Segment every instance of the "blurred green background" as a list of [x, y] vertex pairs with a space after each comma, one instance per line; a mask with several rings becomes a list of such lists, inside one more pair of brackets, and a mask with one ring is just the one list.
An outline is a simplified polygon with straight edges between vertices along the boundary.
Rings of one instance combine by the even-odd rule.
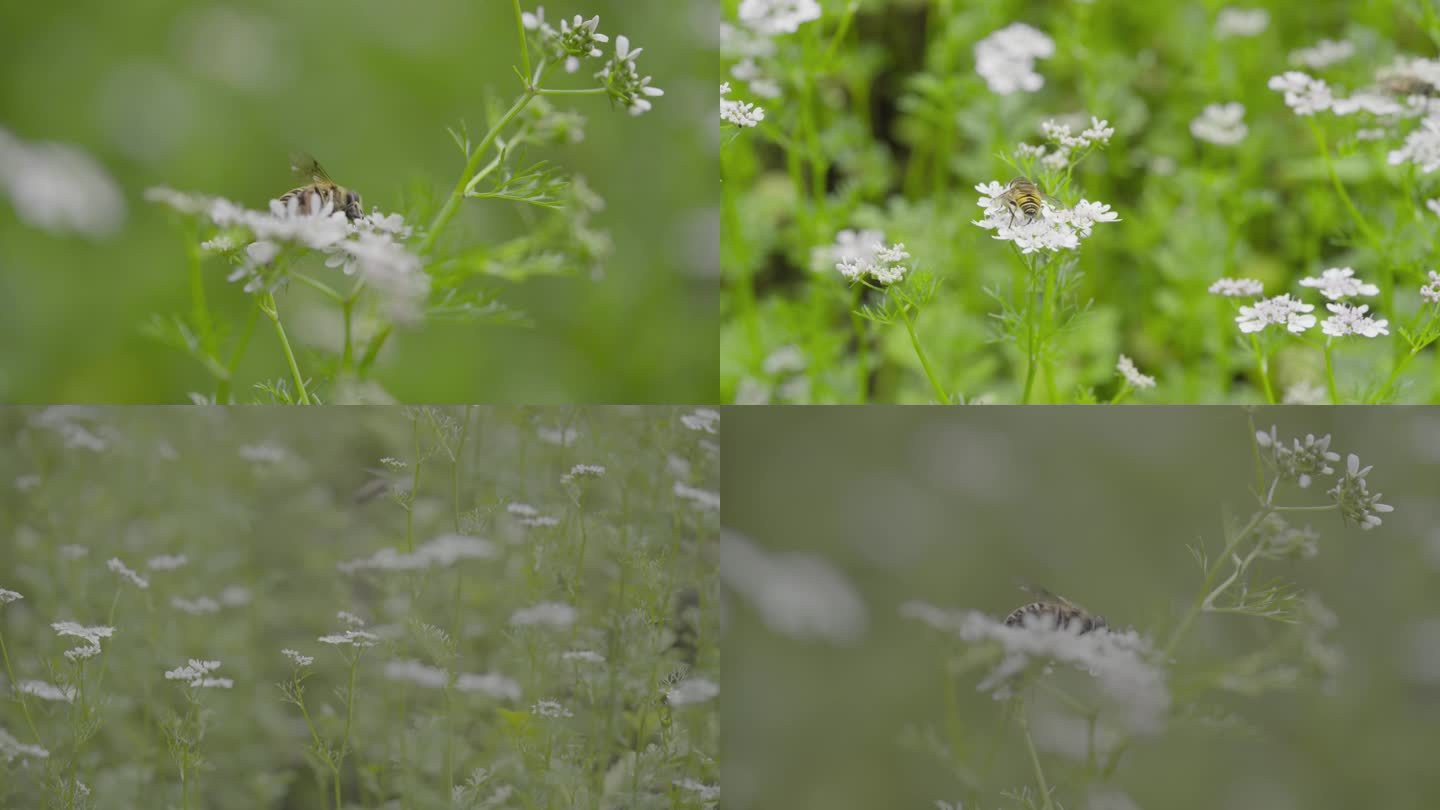
[[[911, 598], [999, 617], [1029, 600], [1015, 582], [1037, 583], [1105, 615], [1112, 625], [1163, 638], [1198, 591], [1201, 573], [1184, 545], [1202, 541], [1216, 555], [1224, 507], [1243, 519], [1252, 513], [1254, 472], [1246, 411], [1239, 408], [1031, 409], [735, 409], [727, 415], [722, 486], [726, 525], [768, 550], [815, 552], [845, 572], [869, 607], [869, 630], [858, 644], [844, 648], [780, 636], [762, 626], [752, 605], [733, 600], [725, 641], [724, 774], [728, 808], [927, 808], [965, 796], [965, 809], [1011, 807], [997, 793], [1035, 782], [1022, 738], [999, 704], [974, 689], [983, 672], [953, 680], [969, 762], [990, 790], [975, 804], [937, 760], [901, 744], [904, 727], [942, 726], [947, 650], [929, 628], [898, 615], [898, 606]], [[1318, 595], [1339, 617], [1330, 639], [1344, 650], [1345, 664], [1332, 697], [1313, 686], [1249, 697], [1211, 691], [1203, 704], [1242, 717], [1254, 733], [1205, 727], [1194, 718], [1172, 718], [1163, 737], [1135, 742], [1110, 782], [1142, 808], [1268, 810], [1374, 807], [1430, 809], [1440, 804], [1440, 775], [1434, 768], [1434, 732], [1440, 722], [1440, 587], [1440, 490], [1440, 411], [1394, 408], [1259, 410], [1257, 425], [1278, 425], [1281, 436], [1333, 433], [1333, 448], [1375, 466], [1368, 481], [1396, 510], [1373, 532], [1344, 527], [1333, 512], [1292, 516], [1321, 532], [1318, 557], [1297, 563], [1268, 563], [1259, 573], [1287, 579]], [[1278, 637], [1278, 626], [1248, 617], [1201, 615], [1177, 653], [1170, 684], [1178, 706], [1180, 682], [1227, 665]], [[1042, 752], [1059, 803], [1070, 809], [1087, 807], [1068, 761]], [[1325, 504], [1325, 492], [1281, 488], [1280, 503]]]
[[[166, 211], [141, 199], [143, 189], [158, 185], [219, 195], [256, 208], [293, 186], [287, 154], [298, 149], [312, 152], [338, 181], [362, 191], [366, 206], [401, 212], [402, 194], [414, 183], [443, 199], [460, 175], [464, 160], [444, 128], [465, 123], [483, 134], [487, 102], [505, 105], [518, 93], [518, 45], [511, 5], [498, 0], [298, 3], [275, 0], [224, 5], [165, 0], [121, 5], [87, 0], [63, 3], [6, 3], [0, 14], [0, 126], [25, 142], [56, 141], [80, 147], [104, 165], [124, 190], [128, 210], [124, 226], [112, 239], [88, 241], [25, 228], [0, 199], [0, 401], [180, 402], [188, 392], [214, 390], [196, 363], [140, 334], [151, 314], [189, 311], [183, 236]], [[716, 398], [718, 191], [714, 114], [716, 10], [700, 0], [587, 0], [584, 4], [546, 3], [547, 19], [599, 14], [601, 31], [646, 49], [638, 64], [667, 93], [650, 114], [634, 119], [599, 96], [561, 98], [556, 106], [588, 117], [584, 142], [543, 155], [581, 175], [608, 203], [593, 225], [610, 231], [616, 246], [601, 283], [582, 277], [534, 280], [506, 291], [502, 301], [531, 315], [534, 329], [434, 322], [399, 334], [381, 361], [377, 380], [400, 401], [696, 401]], [[475, 244], [524, 234], [528, 212], [511, 202], [471, 200], [445, 237], [453, 243]], [[239, 373], [238, 397], [248, 402], [247, 383], [285, 375], [275, 336], [259, 329]], [[225, 280], [227, 265], [211, 259], [207, 271], [211, 305], [238, 318], [250, 302]], [[281, 300], [282, 313], [301, 310], [294, 287]], [[291, 329], [303, 344], [308, 330], [300, 323]]]

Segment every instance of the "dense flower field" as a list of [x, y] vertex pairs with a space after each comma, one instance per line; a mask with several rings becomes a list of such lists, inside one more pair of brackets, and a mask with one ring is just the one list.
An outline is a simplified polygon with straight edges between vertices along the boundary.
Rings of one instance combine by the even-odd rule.
[[1286, 3], [1247, 8], [1188, 3], [1118, 4], [1079, 1], [1047, 4], [730, 0], [722, 30], [723, 238], [722, 392], [731, 402], [1428, 402], [1440, 400], [1433, 346], [1440, 337], [1440, 279], [1434, 245], [1440, 226], [1440, 70], [1440, 17], [1430, 3]]

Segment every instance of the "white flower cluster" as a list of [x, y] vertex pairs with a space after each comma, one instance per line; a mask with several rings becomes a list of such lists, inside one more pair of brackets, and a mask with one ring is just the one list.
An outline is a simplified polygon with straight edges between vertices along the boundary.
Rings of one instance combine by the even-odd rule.
[[1311, 115], [1331, 108], [1334, 102], [1334, 97], [1327, 83], [1299, 71], [1288, 71], [1282, 75], [1271, 77], [1267, 86], [1272, 90], [1284, 93], [1285, 103], [1298, 115]]
[[65, 144], [44, 142], [26, 143], [0, 127], [0, 192], [7, 193], [19, 220], [27, 225], [55, 233], [74, 233], [93, 238], [103, 238], [113, 234], [122, 226], [126, 213], [125, 199], [120, 188], [101, 165], [83, 151]]
[[700, 408], [690, 413], [681, 415], [680, 420], [683, 426], [690, 430], [702, 432], [714, 435], [718, 433], [718, 427], [721, 417], [719, 411], [708, 408]]
[[59, 702], [73, 702], [76, 694], [75, 688], [69, 686], [61, 687], [44, 681], [32, 680], [18, 682], [16, 687], [19, 692], [31, 695], [44, 700]]
[[306, 667], [312, 665], [315, 659], [311, 656], [305, 655], [295, 650], [286, 648], [281, 650], [282, 654], [289, 658], [296, 667]]
[[508, 623], [515, 627], [540, 626], [558, 629], [569, 628], [575, 621], [579, 612], [572, 606], [564, 603], [552, 602], [544, 602], [531, 607], [519, 609], [513, 612]]
[[1355, 45], [1347, 40], [1334, 41], [1321, 39], [1314, 47], [1298, 49], [1290, 53], [1289, 57], [1291, 62], [1314, 69], [1322, 69], [1347, 59], [1355, 54]]
[[1241, 37], [1255, 37], [1267, 29], [1270, 18], [1267, 10], [1260, 9], [1226, 8], [1220, 10], [1216, 22], [1216, 38]]
[[1013, 242], [1022, 252], [1027, 254], [1043, 250], [1052, 251], [1075, 249], [1083, 238], [1090, 237], [1095, 223], [1119, 221], [1118, 215], [1106, 204], [1082, 199], [1073, 209], [1055, 208], [1048, 199], [1042, 203], [1040, 215], [1028, 220], [1014, 215], [1001, 198], [1007, 187], [998, 182], [993, 181], [975, 186], [980, 195], [976, 204], [984, 209], [984, 217], [972, 224], [996, 232], [993, 238]]
[[65, 656], [72, 661], [80, 661], [101, 653], [100, 640], [113, 636], [115, 628], [110, 626], [84, 626], [72, 621], [52, 622], [52, 628], [61, 636], [72, 636], [82, 639], [85, 643], [66, 652]]
[[1440, 274], [1433, 270], [1428, 272], [1428, 283], [1424, 285], [1420, 288], [1420, 295], [1423, 301], [1434, 304], [1440, 304]]
[[111, 558], [107, 564], [109, 569], [142, 590], [149, 588], [149, 581], [136, 572], [125, 565], [122, 561], [117, 558]]
[[604, 476], [606, 469], [603, 465], [597, 465], [577, 464], [572, 467], [570, 471], [562, 477], [562, 481], [567, 483], [588, 478], [598, 478]]
[[1209, 293], [1224, 297], [1258, 297], [1263, 295], [1263, 283], [1257, 280], [1245, 278], [1220, 278], [1208, 288]]
[[1323, 332], [1332, 337], [1340, 337], [1355, 335], [1372, 338], [1388, 334], [1388, 319], [1375, 319], [1366, 314], [1370, 308], [1366, 305], [1353, 306], [1341, 303], [1329, 303], [1325, 306], [1333, 314], [1320, 324]]
[[145, 567], [155, 571], [168, 571], [175, 570], [188, 564], [188, 557], [182, 553], [178, 555], [159, 555], [148, 560]]
[[1339, 478], [1335, 487], [1328, 491], [1333, 501], [1340, 506], [1342, 516], [1348, 522], [1356, 523], [1363, 530], [1370, 530], [1382, 524], [1379, 514], [1392, 512], [1394, 507], [1380, 502], [1381, 493], [1369, 493], [1365, 477], [1374, 468], [1370, 466], [1361, 467], [1358, 456], [1352, 453], [1348, 455], [1346, 469]]
[[228, 678], [211, 677], [210, 673], [222, 666], [220, 661], [204, 661], [196, 659], [190, 659], [187, 665], [165, 672], [165, 679], [186, 681], [188, 686], [192, 688], [233, 688], [234, 681]]
[[596, 76], [604, 81], [611, 97], [632, 115], [640, 115], [652, 109], [651, 98], [663, 96], [665, 91], [651, 85], [652, 77], [640, 75], [635, 61], [644, 49], [638, 48], [631, 49], [628, 37], [621, 35], [616, 38], [615, 54]]
[[15, 601], [19, 600], [24, 598], [22, 594], [8, 589], [0, 588], [0, 605], [6, 604]]
[[[398, 659], [387, 662], [384, 672], [386, 679], [408, 682], [426, 688], [441, 689], [446, 687], [450, 679], [448, 671], [410, 659]], [[517, 700], [521, 697], [521, 689], [518, 683], [512, 679], [495, 673], [479, 674], [461, 673], [456, 677], [455, 687], [458, 691], [483, 693], [492, 697]]]
[[861, 639], [868, 627], [868, 610], [859, 593], [840, 571], [820, 557], [805, 553], [770, 554], [743, 535], [721, 528], [720, 574], [722, 581], [756, 610], [764, 624], [773, 631], [798, 639], [816, 639], [836, 644], [851, 644]]
[[541, 700], [531, 706], [531, 713], [544, 718], [568, 718], [573, 717], [573, 713], [557, 701], [549, 700]]
[[598, 32], [598, 15], [588, 20], [577, 14], [570, 20], [561, 19], [559, 31], [550, 25], [545, 19], [543, 6], [538, 6], [535, 12], [525, 12], [521, 14], [523, 28], [536, 32], [542, 48], [557, 58], [563, 58], [566, 71], [573, 74], [578, 70], [584, 58], [597, 58], [603, 55], [598, 45], [610, 41], [608, 36]]
[[993, 33], [977, 43], [974, 50], [977, 72], [985, 81], [991, 92], [1000, 95], [1009, 95], [1018, 92], [1037, 92], [1044, 84], [1044, 78], [1034, 71], [1035, 60], [1052, 57], [1055, 52], [1055, 42], [1042, 32], [1022, 23], [1015, 23]]
[[1427, 117], [1421, 122], [1421, 126], [1410, 132], [1400, 148], [1389, 152], [1387, 160], [1390, 165], [1399, 165], [1405, 162], [1416, 163], [1426, 175], [1440, 168], [1440, 117]]
[[1288, 447], [1278, 436], [1278, 428], [1273, 425], [1269, 431], [1257, 431], [1256, 439], [1265, 460], [1276, 472], [1280, 480], [1292, 481], [1302, 488], [1308, 488], [1315, 476], [1335, 474], [1329, 463], [1340, 460], [1339, 454], [1330, 450], [1331, 436], [1327, 434], [1318, 438], [1312, 434], [1307, 434], [1303, 440], [1295, 438]]
[[672, 706], [678, 706], [691, 705], [706, 702], [718, 696], [720, 691], [720, 686], [713, 681], [705, 678], [687, 678], [666, 692], [666, 702]]
[[1288, 293], [1258, 301], [1250, 306], [1241, 306], [1236, 321], [1242, 333], [1256, 333], [1272, 325], [1281, 326], [1293, 333], [1300, 334], [1314, 326], [1317, 321], [1316, 316], [1309, 314], [1314, 311], [1314, 306], [1292, 298]]
[[672, 492], [678, 497], [690, 501], [696, 509], [707, 511], [719, 511], [721, 503], [719, 493], [690, 486], [680, 481], [675, 481]]
[[1190, 131], [1195, 138], [1217, 145], [1232, 146], [1241, 142], [1249, 132], [1243, 121], [1244, 106], [1236, 101], [1231, 103], [1207, 105], [1202, 114], [1190, 122]]
[[329, 634], [318, 638], [318, 642], [336, 646], [351, 646], [362, 649], [375, 646], [380, 640], [378, 635], [367, 631], [355, 629], [350, 629], [337, 634]]
[[463, 535], [447, 534], [426, 542], [408, 554], [391, 548], [382, 549], [369, 557], [338, 563], [337, 568], [345, 574], [365, 570], [412, 571], [435, 567], [447, 567], [463, 559], [492, 559], [499, 555], [498, 549], [494, 543], [485, 539]]
[[738, 10], [739, 20], [752, 30], [766, 36], [795, 33], [802, 24], [819, 19], [823, 11], [817, 0], [742, 0]]
[[749, 128], [757, 126], [765, 118], [765, 110], [752, 103], [724, 98], [731, 93], [731, 86], [729, 82], [723, 82], [720, 87], [720, 116], [723, 121], [742, 128]]
[[528, 504], [515, 502], [507, 505], [507, 512], [514, 517], [523, 525], [530, 527], [553, 527], [559, 525], [559, 519], [552, 516], [541, 515], [536, 508]]
[[1142, 374], [1135, 365], [1132, 359], [1123, 354], [1119, 356], [1117, 364], [1117, 371], [1130, 386], [1138, 390], [1148, 389], [1156, 387], [1156, 381], [1154, 377]]
[[27, 757], [39, 759], [44, 759], [50, 756], [49, 751], [38, 745], [21, 744], [14, 736], [4, 729], [0, 727], [0, 761], [8, 763], [19, 757]]
[[1328, 268], [1318, 277], [1308, 277], [1301, 280], [1299, 285], [1319, 289], [1324, 297], [1333, 301], [1358, 296], [1374, 296], [1379, 294], [1378, 286], [1364, 282], [1354, 276], [1354, 268], [1343, 267], [1339, 268]]
[[1094, 146], [1103, 146], [1108, 144], [1115, 131], [1107, 120], [1092, 116], [1088, 127], [1077, 136], [1072, 134], [1072, 127], [1068, 124], [1049, 119], [1041, 122], [1041, 131], [1047, 139], [1056, 144], [1074, 150], [1084, 149]]
[[905, 264], [911, 257], [905, 250], [902, 242], [892, 245], [872, 244], [869, 256], [857, 255], [837, 262], [835, 267], [845, 278], [853, 282], [868, 278], [878, 284], [892, 284], [901, 281], [909, 271], [909, 267]]
[[330, 201], [322, 201], [312, 194], [308, 211], [303, 213], [298, 195], [283, 203], [272, 199], [268, 212], [254, 211], [222, 198], [183, 193], [162, 186], [146, 190], [146, 200], [163, 204], [186, 214], [204, 217], [220, 228], [242, 227], [250, 231], [256, 240], [246, 246], [244, 261], [229, 277], [229, 281], [244, 282], [245, 292], [256, 292], [266, 285], [261, 271], [280, 254], [282, 246], [287, 244], [327, 253], [327, 266], [342, 266], [346, 275], [358, 275], [373, 289], [384, 295], [392, 318], [407, 323], [417, 318], [430, 289], [430, 277], [423, 272], [421, 260], [400, 244], [413, 233], [398, 214], [383, 215], [377, 210], [353, 222]]
[[1081, 633], [1078, 623], [1063, 626], [1039, 616], [1021, 626], [1010, 626], [979, 611], [951, 611], [916, 600], [901, 605], [901, 616], [917, 619], [968, 642], [997, 642], [1006, 655], [978, 686], [998, 699], [1010, 697], [1016, 678], [1033, 664], [1045, 666], [1051, 661], [1069, 664], [1092, 675], [1100, 692], [1119, 709], [1120, 719], [1133, 734], [1154, 734], [1163, 730], [1172, 703], [1163, 671], [1149, 662], [1155, 654], [1149, 641], [1132, 630], [1097, 629]]

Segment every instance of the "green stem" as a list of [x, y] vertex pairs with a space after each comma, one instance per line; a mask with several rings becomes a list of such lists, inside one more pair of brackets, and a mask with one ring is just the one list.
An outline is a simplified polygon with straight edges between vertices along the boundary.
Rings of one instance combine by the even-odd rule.
[[441, 209], [432, 221], [416, 252], [423, 256], [429, 254], [440, 234], [457, 212], [466, 190], [485, 155], [501, 133], [537, 95], [539, 90], [532, 81], [525, 91], [486, 135], [471, 154], [459, 181]]
[[1212, 590], [1225, 562], [1229, 559], [1235, 550], [1276, 508], [1267, 506], [1256, 513], [1228, 544], [1213, 567], [1208, 568], [1198, 596], [1190, 606], [1164, 647], [1159, 657], [1167, 661], [1211, 595]]
[[1019, 720], [1026, 746], [1036, 777], [1041, 795], [1044, 810], [1053, 810], [1054, 806], [1047, 781], [1029, 730], [1027, 711], [1022, 703], [1019, 713]]
[[341, 363], [341, 372], [348, 372], [352, 366], [353, 357], [352, 320], [354, 299], [348, 298], [342, 302], [343, 324], [343, 345]]
[[413, 512], [419, 488], [422, 461], [420, 453], [420, 422], [418, 415], [412, 421], [413, 457], [412, 468], [412, 481], [406, 509], [406, 533], [407, 553], [414, 553], [414, 543]]
[[1332, 355], [1332, 340], [1327, 337], [1324, 347], [1324, 356], [1328, 390], [1331, 404], [1339, 404], [1339, 398], [1337, 385], [1334, 373], [1334, 369]]
[[906, 306], [902, 304], [900, 308], [900, 313], [906, 327], [912, 346], [935, 393], [939, 404], [949, 404], [949, 398], [943, 387], [939, 382], [920, 344]]
[[605, 88], [571, 89], [561, 89], [544, 88], [535, 90], [538, 95], [593, 95], [604, 94], [609, 91]]
[[219, 380], [216, 390], [216, 403], [222, 405], [229, 403], [231, 386], [235, 373], [253, 335], [255, 326], [258, 321], [259, 311], [257, 307], [250, 311], [244, 330], [236, 344], [226, 368], [227, 374]]
[[517, 33], [521, 46], [522, 62], [525, 76], [531, 76], [531, 65], [528, 50], [528, 40], [525, 33], [523, 18], [523, 14], [519, 0], [512, 0], [512, 4], [516, 26]]
[[274, 297], [271, 292], [267, 291], [260, 295], [258, 302], [261, 310], [273, 323], [284, 353], [297, 389], [300, 404], [305, 405], [311, 404], [304, 380], [282, 324]]
[[857, 402], [864, 405], [868, 398], [869, 378], [868, 343], [864, 319], [858, 314], [866, 287], [858, 283], [854, 288], [851, 312], [851, 320], [856, 342], [857, 362]]
[[1268, 368], [1268, 358], [1262, 350], [1258, 336], [1252, 333], [1251, 338], [1252, 347], [1256, 360], [1256, 370], [1262, 386], [1268, 404], [1276, 404], [1276, 399], [1269, 379]]
[[18, 682], [15, 677], [4, 641], [3, 633], [0, 633], [0, 656], [3, 660], [8, 681], [15, 692], [17, 699], [20, 703], [27, 725], [37, 744], [43, 747], [43, 742], [31, 715], [25, 693], [21, 692], [18, 687]]

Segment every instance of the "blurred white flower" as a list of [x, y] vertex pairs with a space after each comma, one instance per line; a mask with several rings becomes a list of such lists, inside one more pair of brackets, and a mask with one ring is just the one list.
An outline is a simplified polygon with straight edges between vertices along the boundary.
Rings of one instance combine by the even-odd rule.
[[1037, 92], [1044, 84], [1044, 78], [1034, 71], [1034, 64], [1037, 59], [1049, 58], [1055, 51], [1054, 41], [1039, 30], [1022, 23], [1015, 23], [993, 33], [977, 43], [974, 50], [977, 72], [985, 81], [991, 92], [1001, 95], [1008, 95], [1018, 92]]
[[84, 626], [72, 621], [52, 622], [52, 628], [61, 636], [71, 636], [80, 638], [90, 644], [97, 645], [101, 639], [111, 637], [116, 629], [112, 626]]
[[1372, 338], [1382, 335], [1388, 335], [1388, 320], [1384, 319], [1377, 320], [1365, 315], [1369, 308], [1365, 305], [1354, 307], [1341, 303], [1331, 303], [1326, 306], [1333, 314], [1320, 324], [1324, 333], [1333, 337], [1340, 337], [1354, 334]]
[[522, 693], [518, 682], [505, 676], [494, 673], [480, 674], [461, 673], [457, 678], [455, 688], [460, 691], [471, 692], [479, 692], [493, 697], [514, 700], [520, 700]]
[[1243, 120], [1244, 106], [1237, 102], [1223, 104], [1211, 104], [1206, 107], [1202, 114], [1191, 121], [1190, 130], [1193, 136], [1200, 140], [1223, 146], [1231, 146], [1240, 143], [1247, 135], [1248, 129]]
[[1117, 363], [1117, 371], [1126, 381], [1132, 387], [1139, 390], [1154, 388], [1156, 384], [1155, 378], [1141, 373], [1130, 358], [1122, 354]]
[[833, 270], [838, 265], [852, 260], [873, 264], [876, 260], [876, 252], [885, 244], [885, 236], [883, 232], [869, 229], [863, 230], [844, 229], [837, 233], [833, 244], [814, 247], [811, 257], [812, 269], [818, 272]]
[[16, 687], [19, 692], [37, 697], [44, 700], [60, 702], [73, 702], [76, 692], [72, 686], [61, 687], [44, 681], [32, 680], [18, 682]]
[[1340, 268], [1328, 268], [1318, 277], [1308, 277], [1300, 280], [1300, 286], [1317, 288], [1325, 298], [1332, 300], [1342, 300], [1346, 298], [1360, 296], [1374, 296], [1380, 293], [1377, 285], [1366, 283], [1354, 276], [1354, 270], [1348, 266]]
[[1327, 392], [1323, 386], [1303, 381], [1299, 381], [1286, 388], [1282, 400], [1283, 404], [1324, 404], [1327, 400]]
[[681, 415], [680, 420], [683, 426], [691, 430], [714, 434], [718, 433], [717, 429], [720, 419], [719, 411], [709, 408], [700, 408], [690, 413]]
[[508, 622], [513, 626], [542, 626], [561, 629], [567, 628], [575, 622], [578, 614], [575, 608], [567, 604], [555, 602], [544, 602], [528, 608], [524, 608], [514, 611]]
[[186, 681], [188, 686], [195, 688], [233, 688], [233, 681], [228, 678], [222, 678], [210, 677], [210, 673], [222, 666], [220, 661], [204, 661], [196, 659], [190, 659], [187, 665], [165, 672], [166, 679]]
[[337, 611], [337, 618], [346, 624], [351, 627], [365, 627], [366, 621], [357, 615], [348, 611]]
[[384, 671], [385, 677], [390, 680], [406, 681], [422, 687], [438, 689], [446, 687], [449, 682], [449, 673], [442, 669], [426, 665], [419, 661], [407, 659], [399, 659], [387, 662]]
[[431, 278], [423, 269], [421, 260], [388, 234], [377, 232], [360, 232], [355, 239], [348, 239], [335, 244], [331, 259], [326, 263], [332, 266], [342, 266], [345, 274], [356, 275], [365, 280], [367, 286], [379, 292], [392, 320], [403, 323], [413, 323], [420, 318], [430, 290]]
[[575, 464], [569, 472], [562, 477], [562, 482], [570, 482], [582, 479], [598, 478], [604, 476], [606, 472], [606, 468], [602, 465]]
[[889, 284], [900, 282], [910, 269], [904, 263], [911, 257], [905, 250], [903, 244], [898, 243], [894, 245], [875, 244], [872, 259], [854, 258], [842, 260], [836, 263], [835, 267], [845, 278], [853, 282], [868, 278], [879, 284]]
[[721, 502], [719, 493], [689, 486], [677, 480], [673, 487], [673, 491], [676, 496], [691, 502], [696, 508], [709, 511], [719, 511]]
[[1421, 122], [1421, 126], [1408, 134], [1404, 143], [1399, 149], [1389, 152], [1387, 158], [1389, 165], [1399, 165], [1405, 162], [1410, 162], [1420, 166], [1422, 172], [1428, 174], [1440, 167], [1440, 117], [1428, 117]]
[[171, 606], [190, 615], [204, 615], [216, 613], [220, 610], [220, 604], [213, 599], [202, 596], [192, 600], [177, 596], [171, 598]]
[[778, 633], [799, 639], [816, 639], [836, 644], [853, 644], [865, 634], [868, 623], [867, 609], [857, 590], [840, 571], [818, 556], [800, 553], [770, 554], [736, 531], [721, 529], [720, 573], [722, 581], [755, 609], [766, 626]]
[[681, 780], [673, 780], [672, 784], [682, 789], [696, 794], [698, 799], [702, 801], [718, 800], [720, 796], [720, 787], [716, 785], [708, 785], [688, 777]]
[[142, 577], [136, 572], [126, 566], [122, 561], [117, 558], [112, 558], [108, 561], [107, 566], [111, 571], [116, 573], [123, 579], [127, 580], [140, 589], [146, 589], [150, 586], [148, 580]]
[[6, 604], [15, 601], [25, 598], [19, 593], [8, 589], [0, 588], [0, 605]]
[[738, 10], [739, 20], [746, 26], [757, 33], [768, 36], [795, 33], [802, 24], [819, 19], [823, 11], [817, 0], [742, 0]]
[[1289, 71], [1281, 75], [1270, 77], [1268, 84], [1269, 89], [1284, 93], [1285, 103], [1298, 115], [1312, 115], [1317, 112], [1330, 109], [1334, 102], [1334, 98], [1328, 85], [1322, 80], [1316, 79], [1301, 71]]
[[803, 373], [808, 365], [805, 353], [797, 344], [787, 344], [772, 351], [763, 361], [762, 368], [765, 373], [774, 376]]
[[1221, 278], [1214, 282], [1207, 290], [1212, 294], [1227, 297], [1258, 297], [1263, 295], [1263, 283], [1257, 280], [1245, 278]]
[[365, 570], [413, 571], [433, 567], [448, 567], [461, 560], [468, 559], [492, 559], [498, 556], [500, 549], [491, 541], [471, 536], [450, 534], [438, 537], [417, 547], [414, 552], [406, 553], [388, 548], [375, 552], [370, 557], [341, 562], [337, 566], [340, 571], [347, 573]]
[[531, 712], [538, 716], [549, 718], [568, 718], [573, 717], [573, 713], [556, 701], [550, 700], [541, 700], [531, 706]]
[[573, 651], [568, 651], [562, 654], [563, 660], [599, 664], [603, 664], [606, 660], [604, 656], [590, 650], [575, 650]]
[[1292, 298], [1287, 294], [1258, 301], [1251, 306], [1241, 306], [1236, 321], [1242, 333], [1256, 333], [1271, 325], [1281, 326], [1293, 333], [1298, 334], [1302, 333], [1315, 325], [1317, 318], [1310, 314], [1315, 307]]
[[8, 763], [21, 756], [39, 759], [49, 758], [50, 753], [41, 746], [21, 743], [6, 730], [0, 727], [0, 760]]
[[179, 555], [160, 555], [149, 559], [146, 564], [148, 569], [162, 571], [168, 571], [177, 569], [187, 564], [188, 560], [187, 555], [181, 554]]
[[1253, 37], [1261, 33], [1269, 26], [1269, 13], [1263, 9], [1227, 8], [1220, 9], [1216, 22], [1216, 34], [1218, 38], [1239, 37]]
[[295, 650], [286, 648], [281, 650], [282, 654], [289, 658], [296, 667], [304, 667], [312, 665], [315, 659], [311, 656], [304, 655]]
[[720, 691], [720, 686], [711, 680], [703, 678], [687, 678], [668, 691], [666, 695], [666, 700], [669, 705], [674, 706], [689, 705], [706, 702], [718, 696]]
[[1289, 57], [1292, 62], [1314, 69], [1320, 69], [1350, 58], [1355, 52], [1355, 45], [1347, 40], [1334, 41], [1321, 39], [1314, 47], [1299, 49], [1291, 52]]
[[289, 451], [282, 445], [271, 441], [267, 441], [255, 444], [243, 445], [238, 449], [238, 454], [243, 460], [256, 464], [281, 464], [289, 458]]
[[1041, 131], [1048, 140], [1066, 149], [1084, 149], [1093, 146], [1103, 146], [1108, 144], [1115, 131], [1108, 121], [1092, 116], [1090, 125], [1077, 136], [1072, 134], [1072, 126], [1049, 119], [1041, 122]]
[[359, 648], [373, 647], [379, 642], [379, 636], [367, 631], [351, 629], [339, 634], [332, 634], [319, 637], [319, 642], [336, 646], [353, 646]]
[[122, 191], [101, 165], [83, 151], [64, 144], [43, 142], [25, 143], [0, 127], [0, 186], [8, 195], [19, 220], [27, 225], [55, 233], [73, 233], [92, 238], [106, 237], [118, 231], [125, 219], [126, 206]]
[[1377, 116], [1393, 116], [1401, 113], [1407, 108], [1390, 96], [1379, 92], [1362, 90], [1343, 98], [1336, 97], [1331, 106], [1331, 111], [1337, 115], [1348, 115], [1358, 112], [1364, 112]]

